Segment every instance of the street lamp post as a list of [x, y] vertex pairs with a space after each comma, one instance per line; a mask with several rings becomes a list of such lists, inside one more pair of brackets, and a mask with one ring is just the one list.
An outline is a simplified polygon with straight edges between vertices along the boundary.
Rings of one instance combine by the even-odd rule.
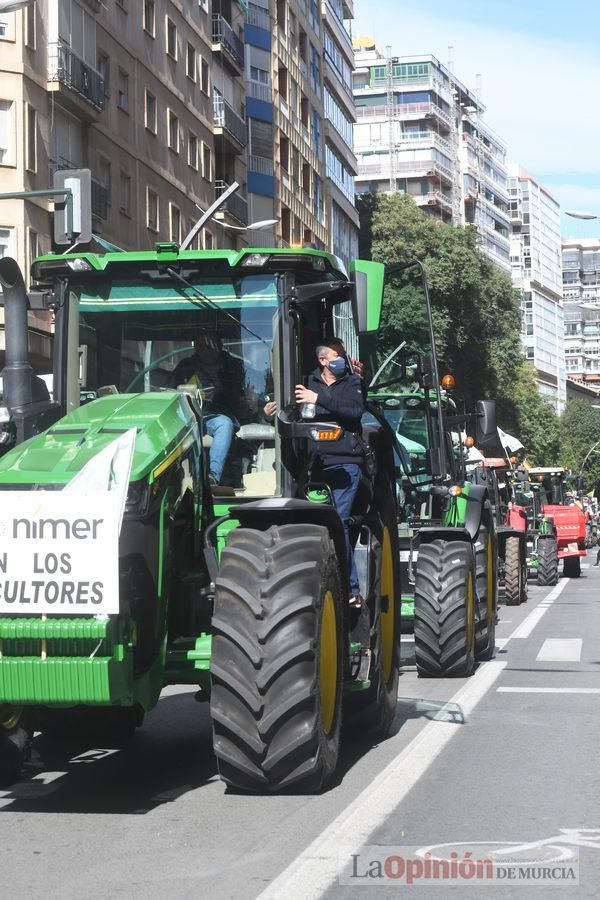
[[580, 469], [579, 476], [581, 479], [583, 472], [583, 470], [587, 461], [590, 456], [600, 444], [600, 439], [594, 443], [590, 448], [585, 456]]

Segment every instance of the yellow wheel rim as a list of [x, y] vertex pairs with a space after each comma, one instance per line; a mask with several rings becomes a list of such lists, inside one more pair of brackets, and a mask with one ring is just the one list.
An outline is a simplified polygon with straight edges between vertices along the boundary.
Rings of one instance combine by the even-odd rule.
[[331, 591], [327, 591], [323, 604], [321, 627], [320, 660], [319, 676], [320, 680], [320, 693], [322, 722], [325, 733], [329, 734], [332, 728], [334, 720], [338, 687], [338, 656], [336, 614], [334, 599]]
[[492, 618], [494, 614], [493, 604], [494, 596], [494, 567], [493, 544], [491, 533], [488, 537], [487, 556], [487, 610], [488, 630], [492, 622]]
[[471, 571], [469, 574], [467, 586], [467, 650], [469, 651], [473, 645], [474, 633], [474, 581], [473, 574]]
[[395, 621], [396, 611], [396, 604], [392, 547], [389, 530], [385, 528], [383, 537], [381, 583], [381, 597], [388, 597], [387, 609], [381, 613], [382, 664], [385, 683], [388, 682], [392, 672], [394, 657]]
[[0, 707], [0, 727], [9, 730], [17, 726], [22, 714], [23, 708], [22, 706], [14, 706], [6, 706]]

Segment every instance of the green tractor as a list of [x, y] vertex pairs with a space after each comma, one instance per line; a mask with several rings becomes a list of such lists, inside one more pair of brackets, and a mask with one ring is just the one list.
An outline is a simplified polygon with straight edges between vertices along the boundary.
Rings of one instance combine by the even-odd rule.
[[[349, 271], [332, 254], [308, 249], [183, 250], [171, 242], [148, 252], [72, 253], [39, 257], [32, 266], [33, 291], [28, 296], [17, 264], [8, 257], [0, 261], [7, 337], [1, 434], [0, 487], [4, 497], [0, 533], [20, 537], [23, 554], [45, 527], [50, 540], [36, 545], [55, 552], [65, 568], [76, 567], [95, 519], [68, 519], [65, 487], [112, 442], [135, 428], [135, 442], [120, 534], [113, 547], [100, 545], [92, 564], [115, 568], [117, 590], [101, 592], [102, 578], [90, 587], [63, 572], [50, 575], [57, 561], [15, 569], [0, 543], [0, 778], [12, 779], [25, 759], [33, 730], [57, 737], [75, 732], [130, 734], [157, 702], [165, 684], [196, 685], [210, 707], [219, 772], [226, 784], [245, 791], [320, 790], [332, 777], [338, 760], [343, 702], [375, 735], [386, 735], [395, 713], [400, 655], [400, 593], [393, 442], [388, 430], [372, 422], [363, 433], [376, 461], [376, 472], [363, 478], [353, 514], [365, 606], [358, 620], [350, 605], [343, 523], [321, 486], [309, 482], [307, 441], [335, 440], [341, 430], [335, 423], [303, 421], [293, 391], [315, 366], [314, 346], [333, 333], [336, 315], [352, 320], [358, 333], [378, 330], [385, 268], [378, 263], [355, 261]], [[224, 399], [235, 408], [236, 429], [218, 485], [210, 478], [209, 461], [217, 437], [206, 428], [218, 400], [198, 379], [180, 384], [183, 361], [193, 355], [198, 329], [207, 331], [236, 374]], [[33, 374], [27, 358], [27, 307], [53, 310], [55, 321], [52, 392]], [[56, 511], [54, 518], [34, 519], [45, 508]], [[62, 536], [69, 537], [70, 554], [60, 553]], [[19, 502], [32, 518], [13, 512]], [[265, 409], [274, 402], [277, 412], [269, 419]]]
[[479, 445], [497, 441], [494, 401], [478, 401], [475, 415], [457, 414], [453, 399], [443, 390], [438, 371], [431, 309], [424, 270], [418, 262], [388, 272], [397, 276], [396, 291], [411, 303], [410, 316], [414, 338], [409, 336], [380, 366], [369, 387], [370, 412], [379, 421], [384, 418], [394, 435], [396, 446], [396, 470], [399, 516], [399, 546], [405, 585], [414, 585], [413, 591], [402, 593], [403, 623], [413, 621], [417, 670], [420, 676], [463, 676], [471, 674], [477, 660], [489, 660], [494, 654], [497, 611], [497, 541], [491, 499], [485, 485], [473, 484], [467, 475], [464, 436], [467, 426], [474, 427]]

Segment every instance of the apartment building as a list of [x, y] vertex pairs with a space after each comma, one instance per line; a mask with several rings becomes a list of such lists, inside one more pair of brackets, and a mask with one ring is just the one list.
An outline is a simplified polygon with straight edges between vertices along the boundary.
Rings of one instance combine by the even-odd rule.
[[309, 244], [330, 249], [346, 261], [357, 254], [358, 217], [354, 205], [354, 179], [356, 164], [352, 149], [352, 126], [354, 119], [351, 83], [353, 52], [347, 24], [354, 14], [350, 0], [253, 0], [248, 5], [246, 30], [246, 111], [248, 130], [248, 192], [251, 220], [275, 219], [277, 223], [272, 233], [261, 231], [251, 235], [251, 243], [263, 246], [273, 242], [296, 245]]
[[482, 248], [499, 268], [510, 274], [506, 146], [483, 120], [485, 109], [476, 92], [465, 87], [451, 71], [430, 54], [407, 56], [382, 55], [370, 38], [360, 38], [355, 44], [354, 96], [357, 107], [354, 146], [358, 162], [357, 191], [397, 191], [411, 195], [424, 212], [449, 223], [473, 226], [480, 234]]
[[554, 405], [558, 413], [562, 412], [566, 399], [564, 316], [562, 300], [560, 206], [545, 186], [517, 164], [510, 164], [508, 184], [511, 231], [510, 256], [513, 282], [522, 294], [522, 342], [526, 358], [537, 369], [539, 392]]
[[[227, 89], [223, 30], [217, 33], [208, 0], [192, 5], [170, 0], [40, 0], [25, 9], [5, 15], [1, 35], [0, 108], [6, 145], [1, 151], [0, 168], [4, 190], [22, 191], [49, 188], [56, 169], [89, 168], [92, 173], [93, 232], [122, 248], [151, 247], [156, 240], [180, 239], [198, 215], [197, 203], [204, 209], [215, 199], [215, 177], [229, 172], [217, 168], [214, 151], [224, 107], [214, 100]], [[42, 198], [4, 203], [0, 206], [0, 233], [5, 251], [14, 254], [26, 270], [33, 256], [51, 248], [50, 203]], [[228, 93], [241, 106], [238, 95]]]
[[562, 274], [565, 320], [565, 351], [567, 375], [572, 378], [600, 385], [600, 240], [593, 238], [587, 239], [567, 239], [562, 241]]

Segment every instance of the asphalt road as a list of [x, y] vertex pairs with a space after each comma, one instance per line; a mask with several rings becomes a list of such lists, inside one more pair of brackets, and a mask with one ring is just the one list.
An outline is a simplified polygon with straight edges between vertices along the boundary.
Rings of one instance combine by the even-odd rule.
[[[398, 710], [391, 737], [378, 746], [347, 732], [337, 780], [327, 793], [317, 796], [250, 797], [226, 792], [217, 775], [207, 706], [195, 703], [190, 690], [168, 689], [133, 740], [104, 746], [54, 744], [39, 736], [23, 779], [0, 793], [0, 896], [59, 898], [210, 898], [216, 900], [294, 900], [396, 897], [401, 879], [383, 881], [364, 874], [387, 857], [403, 859], [418, 880], [417, 861], [428, 847], [435, 859], [491, 858], [507, 873], [512, 864], [527, 870], [519, 883], [505, 873], [500, 884], [470, 882], [419, 885], [421, 897], [538, 897], [596, 897], [600, 895], [600, 621], [600, 570], [586, 566], [579, 580], [561, 580], [557, 589], [531, 586], [526, 606], [500, 609], [496, 659], [481, 665], [471, 679], [417, 679], [410, 636], [403, 640], [405, 666], [400, 679]], [[535, 881], [542, 865], [567, 874], [549, 886]]]

